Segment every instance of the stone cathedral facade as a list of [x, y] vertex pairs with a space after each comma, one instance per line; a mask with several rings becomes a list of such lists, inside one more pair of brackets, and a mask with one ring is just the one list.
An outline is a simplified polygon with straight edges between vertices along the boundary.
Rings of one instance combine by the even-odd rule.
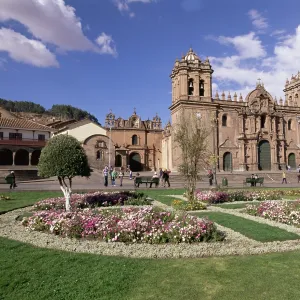
[[168, 123], [163, 132], [162, 147], [162, 166], [175, 171], [180, 163], [180, 154], [173, 143], [172, 134], [172, 129], [183, 112], [195, 113], [211, 126], [212, 133], [210, 137], [211, 152], [218, 157], [217, 167], [219, 171], [275, 171], [285, 169], [288, 164], [294, 169], [300, 162], [300, 142], [299, 138], [300, 104], [300, 73], [287, 80], [284, 88], [285, 100], [273, 98], [259, 79], [255, 89], [247, 95], [245, 99], [240, 95], [235, 94], [225, 96], [224, 91], [221, 95], [217, 93], [212, 96], [212, 80], [213, 70], [208, 59], [202, 61], [191, 48], [188, 53], [180, 59], [176, 61], [171, 74], [172, 86], [171, 123]]

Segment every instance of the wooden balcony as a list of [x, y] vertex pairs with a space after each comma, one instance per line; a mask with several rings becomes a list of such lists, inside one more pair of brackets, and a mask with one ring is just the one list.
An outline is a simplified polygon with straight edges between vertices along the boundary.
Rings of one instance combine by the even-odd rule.
[[45, 146], [47, 141], [46, 140], [30, 139], [14, 139], [4, 138], [0, 138], [0, 145], [19, 146], [38, 147], [43, 147]]

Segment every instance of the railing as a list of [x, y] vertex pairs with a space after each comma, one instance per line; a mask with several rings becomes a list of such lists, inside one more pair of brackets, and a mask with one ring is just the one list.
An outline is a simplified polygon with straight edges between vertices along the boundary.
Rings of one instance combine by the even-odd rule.
[[0, 138], [0, 145], [6, 145], [23, 146], [36, 146], [43, 147], [45, 146], [47, 141], [46, 140], [30, 139], [22, 138], [24, 139], [14, 139], [4, 138]]

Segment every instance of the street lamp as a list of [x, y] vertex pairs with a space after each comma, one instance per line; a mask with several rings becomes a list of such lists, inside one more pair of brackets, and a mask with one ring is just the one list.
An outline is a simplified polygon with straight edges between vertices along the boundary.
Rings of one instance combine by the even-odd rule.
[[109, 146], [109, 154], [108, 152], [109, 156], [109, 169], [111, 166], [111, 129], [112, 129], [111, 125], [109, 125], [110, 127], [110, 131]]

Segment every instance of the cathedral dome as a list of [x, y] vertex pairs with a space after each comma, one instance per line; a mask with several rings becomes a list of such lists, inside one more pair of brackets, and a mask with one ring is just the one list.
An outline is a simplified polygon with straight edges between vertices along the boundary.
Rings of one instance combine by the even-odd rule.
[[184, 59], [188, 62], [195, 62], [196, 60], [200, 61], [200, 59], [197, 55], [193, 50], [191, 47], [190, 49], [186, 55]]

